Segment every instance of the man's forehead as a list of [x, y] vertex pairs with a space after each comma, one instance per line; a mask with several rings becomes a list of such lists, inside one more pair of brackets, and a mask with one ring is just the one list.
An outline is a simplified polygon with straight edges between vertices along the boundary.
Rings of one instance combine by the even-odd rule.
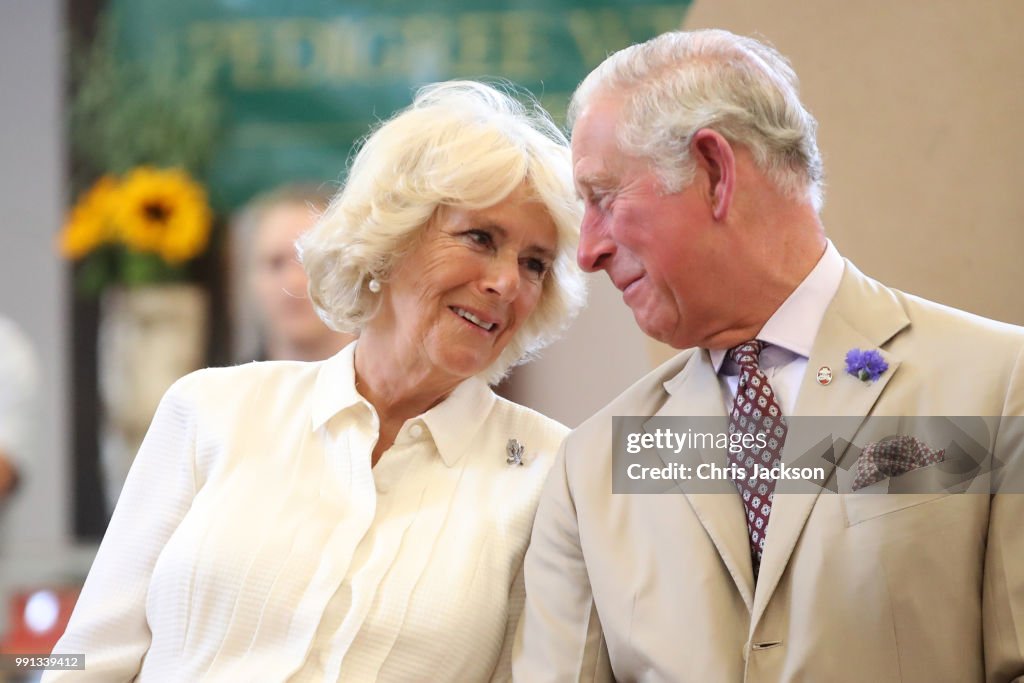
[[620, 153], [616, 134], [618, 119], [621, 103], [605, 97], [598, 97], [580, 115], [573, 130], [571, 141], [575, 176], [578, 183], [593, 185], [605, 183], [612, 178]]
[[614, 139], [621, 108], [621, 102], [605, 97], [600, 97], [591, 102], [580, 114], [575, 123], [572, 130], [572, 142], [574, 146], [580, 145], [589, 146], [602, 139], [610, 137]]
[[614, 144], [591, 146], [574, 154], [573, 162], [573, 174], [576, 185], [582, 189], [607, 189], [614, 188], [619, 181], [621, 173], [621, 156]]

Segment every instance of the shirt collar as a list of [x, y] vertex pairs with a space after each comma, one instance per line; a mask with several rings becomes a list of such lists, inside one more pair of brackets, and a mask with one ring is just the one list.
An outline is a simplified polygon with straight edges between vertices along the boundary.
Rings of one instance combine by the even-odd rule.
[[[442, 459], [447, 466], [453, 466], [475, 440], [497, 398], [483, 379], [470, 377], [459, 384], [446, 399], [413, 420], [421, 420], [429, 432]], [[337, 414], [350, 407], [361, 404], [374, 413], [372, 405], [358, 393], [355, 386], [354, 357], [357, 340], [322, 363], [315, 382], [312, 401], [312, 429], [317, 430]]]
[[322, 363], [314, 385], [312, 401], [312, 429], [316, 430], [323, 426], [328, 420], [345, 409], [358, 404], [370, 405], [358, 393], [355, 387], [354, 360], [357, 341], [347, 345], [336, 354]]
[[[798, 356], [808, 358], [828, 306], [838, 290], [844, 267], [843, 259], [829, 239], [825, 251], [812, 270], [767, 321], [756, 338], [771, 345], [783, 348]], [[721, 370], [727, 351], [721, 348], [708, 351], [716, 372]]]
[[445, 464], [450, 467], [454, 465], [472, 444], [480, 442], [477, 436], [497, 399], [484, 380], [474, 376], [465, 380], [443, 401], [424, 413], [421, 418], [426, 425]]

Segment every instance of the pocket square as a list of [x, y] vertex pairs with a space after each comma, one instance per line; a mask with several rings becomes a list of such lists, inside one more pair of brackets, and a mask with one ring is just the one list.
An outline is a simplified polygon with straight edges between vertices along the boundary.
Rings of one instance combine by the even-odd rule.
[[944, 461], [944, 451], [931, 448], [917, 438], [909, 436], [899, 436], [872, 443], [866, 446], [855, 464], [856, 476], [851, 489], [855, 491], [885, 479], [898, 476], [922, 467]]

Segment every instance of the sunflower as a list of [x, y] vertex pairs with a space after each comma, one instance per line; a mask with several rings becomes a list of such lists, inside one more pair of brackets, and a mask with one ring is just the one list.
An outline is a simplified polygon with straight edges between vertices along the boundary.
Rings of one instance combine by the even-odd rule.
[[207, 247], [212, 221], [212, 214], [203, 188], [192, 180], [187, 173], [179, 169], [160, 169], [144, 166], [131, 171], [121, 184], [116, 212], [116, 220], [121, 241], [132, 251], [156, 253], [171, 265], [181, 263], [200, 254]]
[[79, 201], [72, 210], [67, 222], [59, 235], [58, 244], [60, 252], [68, 259], [79, 260], [103, 244], [113, 241], [115, 236], [112, 220], [118, 193], [118, 181], [111, 176], [102, 176]]

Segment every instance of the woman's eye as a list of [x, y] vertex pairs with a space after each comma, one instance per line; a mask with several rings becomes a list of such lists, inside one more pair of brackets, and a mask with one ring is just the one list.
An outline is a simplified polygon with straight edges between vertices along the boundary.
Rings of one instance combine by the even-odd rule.
[[471, 241], [478, 245], [485, 247], [494, 247], [494, 241], [492, 235], [487, 231], [479, 229], [473, 229], [464, 233]]
[[541, 259], [535, 258], [524, 258], [521, 262], [525, 268], [537, 277], [541, 277], [545, 275], [549, 269], [549, 264]]

